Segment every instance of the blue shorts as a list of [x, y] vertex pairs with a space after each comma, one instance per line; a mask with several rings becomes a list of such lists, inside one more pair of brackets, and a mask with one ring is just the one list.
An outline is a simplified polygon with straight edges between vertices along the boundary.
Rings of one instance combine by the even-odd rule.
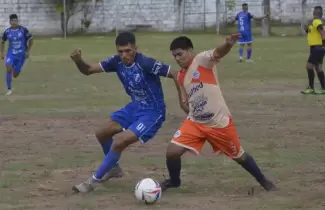
[[123, 108], [119, 110], [112, 113], [110, 117], [113, 120], [117, 122], [121, 125], [123, 129], [128, 129], [132, 131], [139, 139], [142, 143], [146, 143], [149, 140], [154, 137], [157, 132], [162, 126], [165, 120], [165, 111], [149, 110], [139, 110], [135, 104], [129, 103]]
[[24, 64], [25, 60], [25, 56], [19, 56], [11, 55], [7, 55], [6, 58], [6, 66], [11, 66], [13, 67], [15, 72], [20, 73]]
[[238, 32], [241, 34], [241, 38], [238, 40], [238, 44], [249, 44], [253, 42], [252, 35], [252, 33], [248, 33]]

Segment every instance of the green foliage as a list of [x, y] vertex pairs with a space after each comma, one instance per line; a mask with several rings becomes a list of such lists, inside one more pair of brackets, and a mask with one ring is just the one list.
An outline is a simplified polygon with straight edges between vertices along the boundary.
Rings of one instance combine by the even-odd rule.
[[228, 10], [233, 10], [235, 8], [236, 4], [236, 0], [226, 0], [225, 3]]

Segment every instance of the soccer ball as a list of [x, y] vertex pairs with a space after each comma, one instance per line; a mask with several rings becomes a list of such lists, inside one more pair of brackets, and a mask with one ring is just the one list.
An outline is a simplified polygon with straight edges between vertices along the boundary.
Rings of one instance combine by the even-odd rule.
[[135, 196], [138, 201], [141, 201], [145, 203], [146, 204], [154, 204], [158, 200], [161, 198], [162, 190], [159, 183], [155, 180], [150, 178], [145, 178], [138, 182], [135, 187]]

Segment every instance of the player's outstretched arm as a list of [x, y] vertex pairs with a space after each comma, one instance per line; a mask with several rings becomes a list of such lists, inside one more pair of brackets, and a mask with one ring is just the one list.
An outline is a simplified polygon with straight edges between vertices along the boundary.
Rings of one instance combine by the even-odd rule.
[[102, 68], [100, 64], [89, 64], [84, 61], [81, 56], [81, 50], [79, 49], [72, 51], [72, 52], [70, 56], [72, 60], [73, 60], [77, 67], [80, 72], [85, 75], [90, 75], [95, 73], [99, 73], [103, 72]]
[[213, 52], [213, 59], [217, 61], [218, 61], [230, 52], [230, 51], [233, 46], [241, 36], [240, 34], [233, 34], [231, 35], [226, 37], [226, 40], [224, 44], [222, 44], [216, 48]]
[[256, 17], [254, 15], [253, 19], [256, 20], [262, 20], [270, 16], [268, 15], [270, 14], [265, 14], [264, 16]]

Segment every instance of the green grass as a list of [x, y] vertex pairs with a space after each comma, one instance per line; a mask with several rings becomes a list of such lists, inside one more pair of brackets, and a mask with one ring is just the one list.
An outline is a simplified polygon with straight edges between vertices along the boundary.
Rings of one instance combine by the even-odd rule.
[[[22, 73], [13, 83], [14, 93], [11, 97], [0, 96], [0, 209], [152, 209], [152, 207], [135, 203], [132, 193], [132, 189], [138, 180], [145, 177], [160, 179], [166, 174], [164, 153], [168, 143], [184, 117], [178, 105], [176, 91], [171, 80], [162, 79], [168, 111], [166, 123], [154, 140], [145, 145], [136, 145], [124, 153], [121, 161], [126, 174], [123, 179], [113, 180], [89, 195], [72, 195], [70, 186], [88, 178], [101, 161], [102, 152], [94, 137], [93, 132], [111, 112], [121, 107], [130, 100], [114, 74], [100, 74], [87, 77], [79, 73], [74, 64], [70, 61], [69, 52], [76, 48], [81, 48], [85, 59], [90, 62], [99, 62], [115, 53], [114, 36], [105, 37], [74, 37], [66, 40], [36, 39], [31, 59], [27, 61]], [[300, 209], [324, 209], [325, 183], [324, 172], [324, 96], [304, 96], [299, 93], [306, 85], [305, 63], [308, 55], [308, 48], [304, 37], [258, 37], [254, 39], [253, 63], [238, 63], [237, 45], [219, 65], [219, 78], [225, 97], [234, 117], [235, 123], [244, 148], [254, 156], [263, 170], [280, 187], [278, 192], [267, 194], [260, 189], [252, 196], [247, 195], [247, 191], [253, 186], [257, 186], [254, 180], [234, 162], [223, 156], [214, 156], [207, 144], [202, 157], [187, 155], [183, 162], [183, 185], [181, 189], [164, 194], [160, 203], [153, 207], [157, 209], [253, 209], [287, 210]], [[180, 34], [140, 33], [136, 35], [140, 52], [173, 65], [174, 70], [178, 68], [168, 50], [171, 39]], [[224, 37], [211, 34], [189, 33], [188, 35], [193, 41], [197, 52], [213, 48], [224, 41]], [[5, 81], [4, 74], [0, 74], [0, 81]]]

